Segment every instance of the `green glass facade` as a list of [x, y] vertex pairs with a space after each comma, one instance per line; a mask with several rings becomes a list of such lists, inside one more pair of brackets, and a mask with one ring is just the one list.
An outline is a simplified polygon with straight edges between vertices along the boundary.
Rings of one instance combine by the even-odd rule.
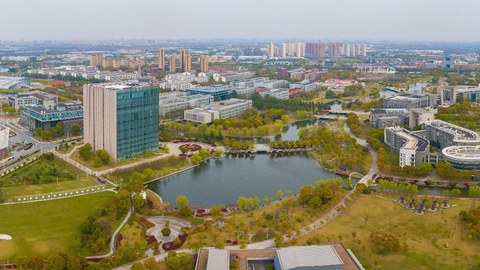
[[159, 148], [159, 104], [158, 87], [145, 87], [141, 88], [128, 89], [117, 91], [116, 97], [117, 109], [117, 159], [124, 159], [133, 157], [144, 153], [148, 151], [157, 151]]

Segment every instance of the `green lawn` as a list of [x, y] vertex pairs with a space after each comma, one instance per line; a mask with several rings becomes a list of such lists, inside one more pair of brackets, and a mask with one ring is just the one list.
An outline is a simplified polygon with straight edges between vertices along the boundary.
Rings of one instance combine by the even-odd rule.
[[88, 176], [80, 170], [58, 158], [54, 158], [54, 160], [49, 160], [44, 157], [40, 158], [1, 178], [0, 179], [0, 188], [6, 193], [5, 202], [13, 201], [14, 197], [17, 196], [44, 193], [68, 190], [98, 185], [93, 176]]
[[9, 202], [14, 201], [15, 196], [29, 195], [69, 190], [76, 189], [98, 185], [98, 184], [93, 177], [87, 177], [83, 175], [77, 180], [65, 181], [61, 181], [53, 183], [44, 184], [28, 185], [21, 185], [6, 187], [1, 188], [6, 194], [5, 202]]
[[[447, 209], [441, 209], [436, 212], [430, 212], [423, 215], [418, 215], [394, 202], [390, 199], [380, 198], [372, 194], [368, 196], [362, 195], [338, 217], [323, 227], [289, 244], [297, 245], [336, 242], [343, 242], [346, 247], [351, 249], [366, 269], [400, 269], [425, 269], [478, 269], [480, 246], [480, 241], [469, 239], [458, 216], [461, 210], [469, 210], [472, 206], [472, 200], [457, 200], [449, 202], [457, 206]], [[374, 247], [370, 239], [371, 233], [375, 231], [388, 231], [398, 237], [402, 246], [406, 243], [407, 248], [381, 255], [373, 251]]]
[[144, 155], [139, 157], [121, 160], [119, 160], [115, 162], [109, 162], [111, 163], [106, 165], [104, 164], [95, 168], [94, 164], [94, 158], [91, 158], [91, 159], [87, 161], [81, 158], [78, 150], [71, 154], [71, 158], [81, 164], [95, 171], [101, 171], [122, 166], [130, 164], [141, 161], [147, 159], [163, 155], [169, 151], [161, 148], [160, 150], [154, 153], [148, 153]]
[[0, 240], [0, 260], [3, 261], [19, 255], [25, 256], [40, 255], [62, 251], [74, 255], [79, 254], [78, 245], [80, 234], [80, 224], [89, 216], [95, 213], [97, 209], [112, 203], [113, 199], [114, 193], [110, 192], [103, 192], [94, 194], [64, 199], [33, 203], [10, 205], [0, 205], [1, 218], [0, 229], [0, 234], [10, 234], [14, 239], [9, 241]]

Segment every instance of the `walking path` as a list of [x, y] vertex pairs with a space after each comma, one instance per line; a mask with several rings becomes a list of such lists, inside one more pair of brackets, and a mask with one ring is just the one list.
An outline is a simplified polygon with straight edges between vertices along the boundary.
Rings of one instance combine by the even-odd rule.
[[94, 261], [99, 260], [110, 257], [111, 256], [115, 253], [116, 247], [116, 238], [118, 234], [129, 220], [134, 210], [133, 205], [129, 210], [125, 218], [113, 234], [110, 241], [110, 252], [104, 255], [86, 257], [87, 260]]

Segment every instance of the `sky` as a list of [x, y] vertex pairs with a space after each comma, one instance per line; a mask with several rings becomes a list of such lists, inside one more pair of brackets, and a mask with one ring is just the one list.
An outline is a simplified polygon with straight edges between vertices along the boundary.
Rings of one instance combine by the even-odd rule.
[[96, 40], [144, 38], [149, 39], [199, 39], [222, 38], [290, 39], [342, 40], [460, 41], [480, 41], [480, 1], [474, 0], [274, 0], [0, 0], [0, 40]]

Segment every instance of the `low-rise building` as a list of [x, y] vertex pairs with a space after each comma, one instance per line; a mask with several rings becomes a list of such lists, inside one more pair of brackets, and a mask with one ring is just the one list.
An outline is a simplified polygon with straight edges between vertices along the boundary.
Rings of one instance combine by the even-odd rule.
[[480, 170], [480, 146], [476, 145], [477, 146], [450, 146], [443, 149], [442, 150], [443, 157], [445, 161], [450, 163], [455, 167], [453, 168], [472, 170], [470, 169]]
[[429, 141], [416, 133], [400, 127], [388, 127], [384, 129], [384, 142], [393, 149], [399, 152], [399, 166], [418, 166], [423, 163], [427, 162], [427, 157], [429, 150]]
[[403, 108], [407, 109], [416, 108], [424, 108], [432, 106], [437, 104], [437, 96], [433, 94], [416, 95], [412, 94], [401, 94], [403, 95], [398, 95], [385, 98], [384, 103], [384, 108]]
[[0, 89], [15, 89], [30, 88], [30, 79], [26, 77], [12, 77], [0, 76]]
[[192, 108], [194, 109], [185, 110], [184, 113], [184, 119], [188, 121], [193, 122], [204, 124], [208, 124], [214, 121], [215, 120], [220, 118], [220, 113], [218, 110], [214, 110], [206, 108]]
[[382, 128], [395, 126], [399, 126], [408, 125], [409, 115], [409, 111], [406, 109], [400, 109], [376, 108], [372, 108], [370, 114], [370, 125], [375, 128]]
[[22, 93], [14, 95], [8, 95], [9, 106], [13, 107], [18, 110], [20, 107], [31, 106], [40, 106], [46, 109], [53, 109], [55, 105], [58, 101], [58, 97], [57, 96], [40, 91], [33, 91], [26, 93]]
[[49, 130], [54, 127], [59, 123], [62, 123], [64, 127], [66, 135], [72, 135], [72, 125], [77, 124], [82, 130], [83, 126], [83, 107], [81, 104], [73, 103], [56, 103], [53, 108], [46, 108], [40, 105], [31, 105], [25, 106], [20, 115], [20, 124], [33, 131], [37, 128], [41, 128], [43, 130]]
[[266, 98], [264, 97], [269, 96], [279, 99], [284, 100], [288, 100], [289, 98], [289, 89], [281, 88], [277, 89], [275, 89], [264, 91], [259, 93], [262, 98]]
[[10, 129], [7, 127], [0, 127], [0, 159], [4, 158], [8, 153], [9, 137], [10, 133]]
[[189, 93], [193, 95], [200, 94], [213, 96], [216, 99], [222, 99], [222, 100], [227, 98], [229, 93], [229, 89], [227, 86], [223, 85], [216, 85], [212, 86], [205, 86], [192, 88], [185, 90]]
[[410, 129], [413, 129], [414, 127], [422, 125], [423, 123], [431, 121], [435, 119], [435, 115], [438, 111], [436, 109], [428, 108], [413, 108], [409, 110], [409, 117], [408, 124]]
[[480, 136], [475, 132], [471, 130], [440, 120], [435, 120], [423, 123], [423, 128], [426, 132], [426, 137], [432, 144], [434, 146], [442, 149], [447, 147], [456, 145], [461, 146], [477, 146], [480, 142]]
[[[200, 94], [196, 95], [191, 95], [185, 92], [176, 91], [172, 92], [159, 94], [159, 113], [160, 117], [165, 117], [167, 116], [171, 118], [179, 117], [183, 117], [183, 111], [186, 109], [198, 107], [204, 107], [215, 101], [213, 95], [204, 95]], [[174, 113], [177, 115], [170, 115]]]

